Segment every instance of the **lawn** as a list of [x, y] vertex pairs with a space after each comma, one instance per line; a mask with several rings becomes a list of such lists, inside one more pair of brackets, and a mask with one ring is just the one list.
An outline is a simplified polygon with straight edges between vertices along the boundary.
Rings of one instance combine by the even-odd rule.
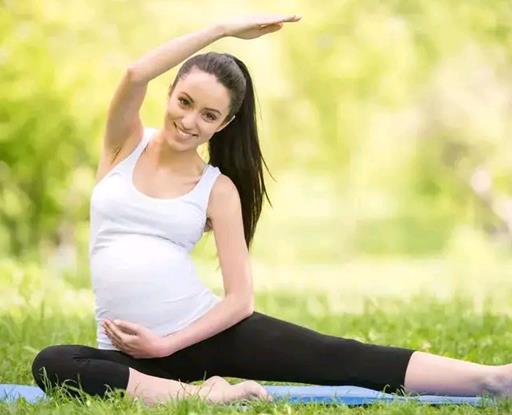
[[[500, 364], [512, 361], [511, 348], [512, 340], [509, 301], [512, 283], [506, 276], [510, 267], [509, 261], [485, 274], [477, 285], [477, 276], [468, 273], [467, 285], [460, 284], [447, 258], [417, 261], [409, 260], [378, 260], [361, 259], [342, 265], [279, 268], [279, 277], [273, 286], [263, 264], [254, 263], [257, 290], [256, 301], [258, 311], [297, 323], [325, 333], [379, 344], [396, 345], [489, 364]], [[86, 282], [80, 281], [73, 275], [56, 276], [28, 262], [23, 266], [10, 259], [0, 262], [2, 297], [0, 335], [0, 383], [34, 384], [29, 366], [37, 351], [50, 344], [69, 343], [95, 345], [95, 334], [92, 293]], [[148, 408], [139, 402], [130, 402], [117, 398], [105, 401], [90, 397], [85, 404], [65, 398], [60, 398], [36, 405], [19, 402], [15, 405], [0, 404], [0, 413], [147, 413], [222, 413], [239, 412], [242, 408], [236, 405], [214, 406], [191, 400]], [[286, 404], [250, 403], [244, 407], [244, 413], [314, 413], [321, 412], [378, 414], [441, 413], [503, 413], [512, 411], [511, 403], [505, 400], [496, 408], [447, 407], [437, 408], [411, 404], [379, 405], [362, 408], [349, 408], [343, 405], [323, 406], [291, 406]], [[210, 277], [206, 278], [216, 291], [221, 286]], [[283, 286], [293, 280], [295, 289], [285, 290]], [[210, 268], [212, 264], [199, 264], [202, 272]], [[469, 260], [458, 268], [473, 266]]]

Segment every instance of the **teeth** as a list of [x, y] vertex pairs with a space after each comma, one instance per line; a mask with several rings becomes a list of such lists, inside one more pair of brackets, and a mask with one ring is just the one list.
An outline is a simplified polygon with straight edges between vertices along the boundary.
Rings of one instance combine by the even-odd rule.
[[186, 133], [182, 131], [179, 127], [176, 126], [177, 131], [181, 134], [179, 135], [181, 135], [186, 138], [189, 138], [193, 136], [193, 134]]

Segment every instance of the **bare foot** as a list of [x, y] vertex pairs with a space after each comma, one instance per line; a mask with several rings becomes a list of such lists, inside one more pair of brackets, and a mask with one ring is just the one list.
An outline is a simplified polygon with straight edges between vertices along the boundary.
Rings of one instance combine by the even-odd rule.
[[240, 394], [245, 394], [245, 398], [250, 399], [254, 398], [255, 399], [261, 399], [265, 400], [272, 401], [272, 397], [262, 385], [256, 382], [251, 380], [247, 380], [231, 386], [234, 388], [241, 390]]
[[201, 386], [200, 396], [211, 402], [220, 403], [224, 403], [244, 399], [262, 399], [270, 401], [273, 400], [271, 396], [261, 385], [254, 381], [250, 380], [241, 382], [237, 384], [231, 385], [224, 378], [217, 376], [207, 379]]
[[230, 383], [225, 380], [225, 379], [219, 376], [213, 376], [205, 380], [202, 386], [212, 386], [217, 384], [221, 384], [225, 385]]
[[508, 398], [512, 397], [512, 364], [508, 364], [495, 367], [484, 388], [488, 392], [493, 395], [504, 398]]

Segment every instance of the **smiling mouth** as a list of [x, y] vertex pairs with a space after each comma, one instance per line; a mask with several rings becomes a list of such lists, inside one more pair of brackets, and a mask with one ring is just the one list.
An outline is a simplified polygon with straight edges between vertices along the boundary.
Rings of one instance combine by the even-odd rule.
[[178, 127], [176, 123], [173, 123], [177, 131], [179, 136], [183, 138], [188, 138], [197, 137], [197, 134], [195, 134], [187, 133], [182, 130]]

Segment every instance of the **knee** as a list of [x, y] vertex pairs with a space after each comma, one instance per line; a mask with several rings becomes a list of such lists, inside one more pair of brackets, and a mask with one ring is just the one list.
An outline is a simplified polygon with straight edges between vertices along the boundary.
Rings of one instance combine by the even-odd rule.
[[68, 361], [69, 353], [69, 349], [64, 345], [52, 345], [41, 350], [35, 357], [32, 363], [32, 372], [34, 379], [39, 387], [45, 392], [49, 386], [55, 384], [57, 381], [56, 375], [59, 371], [59, 368]]

